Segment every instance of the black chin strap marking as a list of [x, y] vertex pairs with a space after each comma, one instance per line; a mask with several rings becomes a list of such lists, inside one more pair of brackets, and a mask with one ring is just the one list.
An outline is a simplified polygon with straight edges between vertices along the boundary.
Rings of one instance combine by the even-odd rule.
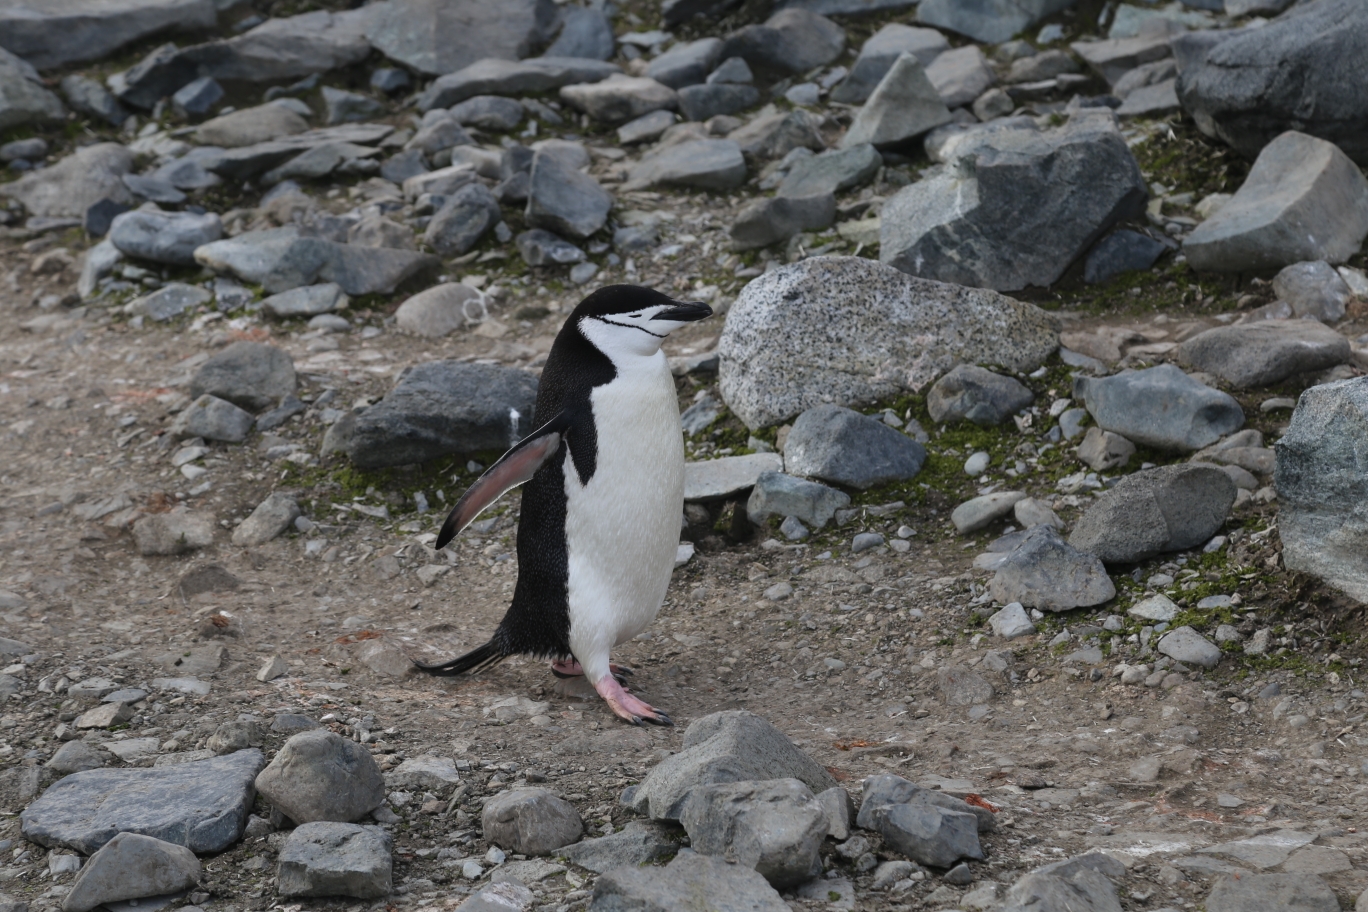
[[661, 339], [667, 337], [663, 334], [656, 334], [642, 327], [631, 324], [620, 323], [610, 320], [605, 317], [598, 317], [602, 322], [619, 327], [636, 329], [654, 337]]

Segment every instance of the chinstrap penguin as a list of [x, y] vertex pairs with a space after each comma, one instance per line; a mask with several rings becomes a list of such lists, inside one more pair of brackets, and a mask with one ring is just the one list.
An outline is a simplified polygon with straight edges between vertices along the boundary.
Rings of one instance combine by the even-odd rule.
[[662, 604], [674, 566], [683, 501], [684, 453], [675, 386], [661, 344], [673, 329], [713, 314], [706, 304], [678, 302], [657, 291], [629, 284], [600, 288], [577, 305], [555, 339], [541, 377], [534, 419], [542, 424], [500, 458], [466, 492], [445, 521], [435, 545], [440, 550], [502, 494], [525, 482], [517, 538], [518, 578], [510, 607], [489, 642], [449, 662], [418, 667], [433, 674], [452, 675], [485, 669], [516, 653], [551, 659], [553, 671], [562, 677], [583, 674], [618, 716], [632, 723], [672, 724], [668, 716], [627, 692], [618, 676], [626, 671], [610, 664], [610, 649], [641, 632], [653, 621]]

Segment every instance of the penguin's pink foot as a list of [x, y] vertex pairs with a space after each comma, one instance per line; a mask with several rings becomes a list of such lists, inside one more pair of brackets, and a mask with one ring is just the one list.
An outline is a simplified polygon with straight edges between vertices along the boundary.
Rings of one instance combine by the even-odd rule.
[[[558, 661], [551, 663], [551, 670], [554, 675], [561, 678], [579, 677], [584, 675], [583, 669], [579, 662], [574, 660]], [[609, 668], [612, 675], [620, 682], [625, 683], [624, 678], [633, 674], [632, 669], [616, 664], [610, 664]]]
[[674, 725], [673, 721], [664, 713], [655, 709], [648, 704], [632, 695], [611, 675], [594, 685], [596, 690], [618, 717], [635, 725], [640, 725], [643, 721], [658, 725]]

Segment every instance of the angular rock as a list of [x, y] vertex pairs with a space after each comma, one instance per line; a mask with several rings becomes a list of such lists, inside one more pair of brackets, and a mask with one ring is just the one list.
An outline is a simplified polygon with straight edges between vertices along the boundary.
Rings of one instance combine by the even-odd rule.
[[179, 414], [169, 429], [175, 440], [202, 436], [205, 440], [232, 443], [240, 443], [244, 441], [254, 422], [252, 415], [229, 402], [210, 395], [203, 395], [196, 399]]
[[298, 733], [289, 738], [271, 762], [256, 778], [256, 788], [275, 808], [298, 824], [320, 821], [351, 822], [379, 807], [385, 796], [384, 782], [375, 761], [364, 747], [327, 730], [320, 729]]
[[501, 0], [496, 4], [467, 0], [389, 0], [374, 17], [367, 31], [371, 43], [389, 58], [424, 74], [439, 75], [454, 73], [484, 58], [518, 59], [530, 56], [535, 49], [548, 43], [554, 35], [558, 16], [553, 0]]
[[914, 477], [925, 462], [926, 450], [921, 444], [878, 420], [840, 406], [822, 405], [804, 411], [794, 423], [785, 445], [785, 465], [790, 473], [863, 489], [894, 481], [903, 481]]
[[793, 111], [759, 115], [751, 121], [728, 134], [727, 139], [737, 144], [744, 155], [761, 160], [781, 159], [796, 148], [806, 148], [818, 152], [826, 148], [818, 129], [819, 121], [810, 113], [800, 108]]
[[206, 742], [205, 748], [220, 756], [248, 748], [262, 746], [267, 729], [263, 723], [252, 721], [222, 722]]
[[643, 157], [639, 163], [629, 169], [629, 182], [624, 189], [638, 189], [659, 184], [711, 190], [729, 190], [740, 186], [746, 178], [746, 166], [739, 144], [732, 140], [701, 139], [678, 143]]
[[321, 91], [325, 107], [326, 123], [330, 125], [371, 120], [384, 114], [385, 108], [383, 104], [368, 96], [324, 86]]
[[606, 60], [613, 56], [616, 44], [612, 25], [602, 10], [571, 7], [564, 11], [561, 31], [555, 42], [546, 50], [546, 56]]
[[337, 822], [307, 822], [292, 830], [280, 851], [277, 875], [277, 890], [282, 897], [343, 897], [374, 899], [389, 895], [392, 890], [392, 837], [378, 826], [366, 826]]
[[947, 108], [957, 108], [971, 103], [995, 83], [995, 78], [981, 50], [973, 44], [940, 53], [930, 64], [925, 66], [925, 74], [938, 93]]
[[927, 407], [933, 420], [939, 422], [953, 422], [963, 419], [984, 427], [996, 426], [1013, 414], [1030, 405], [1034, 398], [1030, 390], [1013, 378], [1000, 375], [973, 365], [961, 364], [936, 381], [927, 393]]
[[620, 867], [604, 873], [596, 882], [590, 903], [591, 908], [620, 910], [624, 912], [658, 912], [669, 909], [714, 910], [721, 912], [784, 912], [790, 908], [771, 885], [757, 872], [743, 865], [731, 863], [721, 857], [682, 852], [665, 867]]
[[104, 754], [83, 740], [77, 740], [64, 743], [46, 763], [45, 767], [61, 775], [106, 767], [108, 761]]
[[265, 298], [261, 301], [262, 310], [273, 316], [282, 318], [303, 317], [310, 317], [346, 309], [350, 303], [347, 296], [335, 283], [323, 283], [316, 285], [303, 286]]
[[685, 466], [685, 502], [695, 502], [724, 499], [751, 489], [763, 473], [782, 470], [784, 460], [775, 453], [754, 453], [748, 455], [724, 457], [696, 462], [688, 462]]
[[[432, 111], [426, 116], [422, 127], [405, 145], [406, 151], [415, 151], [430, 156], [435, 156], [440, 152], [454, 147], [470, 145], [472, 141], [469, 135], [448, 112]], [[412, 196], [406, 189], [406, 196]]]
[[211, 300], [214, 296], [204, 288], [172, 282], [167, 284], [151, 293], [135, 299], [125, 306], [124, 311], [133, 315], [141, 315], [158, 322], [170, 320]]
[[1124, 371], [1116, 376], [1100, 378], [1077, 377], [1074, 382], [1073, 397], [1082, 402], [1099, 427], [1118, 434], [1138, 444], [1166, 451], [1189, 452], [1199, 449], [1238, 429], [1244, 422], [1243, 410], [1232, 397], [1197, 381], [1174, 365], [1166, 364], [1138, 371]]
[[659, 109], [674, 109], [678, 103], [676, 91], [649, 78], [627, 76], [616, 73], [598, 82], [563, 86], [559, 93], [562, 100], [596, 120], [609, 125], [624, 123]]
[[113, 126], [120, 128], [130, 114], [103, 84], [91, 78], [78, 74], [70, 74], [62, 78], [60, 85], [69, 105], [78, 112], [94, 118], [99, 118]]
[[1362, 558], [1368, 540], [1368, 480], [1361, 469], [1368, 458], [1368, 379], [1359, 378], [1311, 387], [1302, 394], [1287, 431], [1275, 445], [1277, 456], [1275, 480], [1279, 504], [1279, 533], [1283, 546], [1283, 562], [1287, 568], [1315, 575], [1357, 599], [1368, 603], [1368, 570]]
[[268, 292], [274, 294], [301, 286], [327, 282], [336, 283], [347, 295], [390, 294], [409, 281], [420, 281], [438, 270], [442, 264], [436, 257], [405, 250], [351, 246], [311, 237], [301, 237], [294, 227], [249, 232], [202, 246], [195, 251], [196, 262], [222, 274], [230, 274], [247, 283], [259, 284]]
[[133, 204], [133, 197], [121, 179], [132, 170], [133, 157], [130, 151], [117, 143], [98, 143], [80, 149], [53, 165], [27, 173], [16, 180], [0, 185], [0, 194], [22, 202], [29, 215], [50, 218], [83, 218], [90, 207], [106, 199], [123, 204]]
[[424, 242], [442, 257], [461, 256], [468, 251], [491, 229], [503, 219], [498, 201], [482, 183], [469, 183], [454, 192], [431, 219], [424, 233]]
[[1294, 375], [1319, 371], [1347, 362], [1351, 355], [1349, 340], [1315, 320], [1291, 320], [1273, 320], [1218, 327], [1205, 331], [1181, 343], [1177, 350], [1178, 361], [1187, 369], [1213, 374], [1239, 390], [1272, 386]]
[[1070, 46], [1072, 51], [1080, 57], [1111, 86], [1137, 67], [1170, 56], [1170, 30], [1165, 26], [1128, 37], [1118, 37], [1102, 40], [1073, 42]]
[[1329, 142], [1289, 130], [1271, 141], [1260, 151], [1248, 177], [1231, 200], [1200, 225], [1185, 240], [1182, 249], [1195, 270], [1220, 272], [1247, 272], [1280, 268], [1297, 262], [1320, 260], [1341, 264], [1357, 252], [1368, 233], [1368, 180], [1341, 150]]
[[1025, 493], [1009, 491], [1007, 492], [995, 492], [973, 498], [958, 505], [952, 513], [951, 518], [958, 534], [965, 535], [983, 528], [1013, 512], [1016, 503], [1025, 498]]
[[66, 111], [59, 98], [42, 86], [35, 71], [24, 61], [0, 47], [0, 130], [31, 124], [45, 124], [59, 122], [65, 117]]
[[1012, 602], [988, 618], [988, 623], [995, 636], [1001, 637], [1005, 639], [1012, 639], [1033, 633], [1037, 630], [1020, 602]]
[[51, 786], [20, 815], [23, 834], [28, 839], [48, 847], [63, 846], [91, 855], [121, 832], [135, 833], [180, 845], [196, 853], [219, 853], [240, 839], [254, 799], [253, 780], [265, 762], [259, 750], [246, 750], [226, 756], [156, 769], [94, 769], [70, 775]]
[[839, 192], [856, 188], [872, 180], [884, 162], [872, 144], [861, 144], [838, 150], [827, 151], [796, 161], [780, 185], [778, 192], [780, 196], [801, 197]]
[[983, 855], [977, 833], [994, 829], [993, 813], [983, 808], [976, 808], [948, 795], [918, 786], [898, 776], [884, 774], [868, 777], [863, 784], [863, 796], [856, 822], [859, 827], [878, 831], [884, 836], [886, 844], [924, 864], [948, 867], [961, 857], [981, 859]]
[[1278, 300], [1288, 303], [1297, 317], [1314, 319], [1327, 323], [1336, 322], [1344, 317], [1346, 305], [1354, 298], [1354, 294], [1336, 269], [1324, 261], [1311, 261], [1289, 265], [1281, 270], [1273, 280], [1273, 288]]
[[233, 531], [232, 540], [235, 545], [246, 547], [261, 545], [277, 537], [287, 530], [302, 513], [295, 498], [279, 493], [272, 493], [256, 507], [252, 513]]
[[1189, 626], [1184, 625], [1167, 632], [1161, 637], [1157, 645], [1158, 651], [1176, 661], [1209, 669], [1217, 665], [1221, 656], [1221, 649]]
[[721, 392], [730, 409], [751, 429], [777, 424], [825, 401], [853, 406], [919, 390], [960, 362], [996, 364], [1012, 371], [1032, 371], [1057, 348], [1057, 333], [1046, 313], [995, 293], [920, 280], [864, 258], [823, 256], [776, 269], [748, 283], [729, 312], [719, 347]]
[[262, 105], [225, 114], [200, 124], [195, 133], [195, 140], [201, 144], [233, 148], [250, 146], [306, 132], [309, 128], [307, 120], [295, 111], [280, 104], [268, 103]]
[[145, 515], [133, 523], [132, 533], [140, 555], [173, 555], [185, 553], [212, 545], [214, 526], [212, 517], [191, 513], [181, 508], [171, 512]]
[[270, 407], [297, 390], [297, 380], [291, 356], [280, 348], [262, 343], [244, 341], [234, 343], [212, 357], [200, 367], [191, 381], [190, 396], [197, 398], [208, 394], [254, 412]]
[[760, 100], [760, 92], [752, 86], [744, 84], [718, 83], [688, 86], [678, 90], [678, 101], [680, 110], [686, 121], [703, 122], [715, 116], [736, 114], [757, 104]]
[[620, 144], [625, 145], [653, 141], [659, 138], [662, 134], [676, 123], [677, 117], [668, 110], [657, 110], [628, 122], [617, 129], [617, 136]]
[[779, 10], [762, 24], [745, 26], [728, 36], [720, 54], [721, 59], [741, 57], [753, 68], [789, 74], [797, 74], [832, 63], [845, 48], [845, 31], [829, 19], [802, 9]]
[[1162, 116], [1179, 110], [1180, 106], [1176, 93], [1176, 80], [1166, 80], [1158, 84], [1136, 88], [1127, 95], [1123, 104], [1115, 110], [1119, 118]]
[[1126, 272], [1149, 269], [1168, 248], [1161, 242], [1138, 232], [1122, 229], [1111, 233], [1096, 244], [1088, 254], [1085, 262], [1084, 281], [1090, 284], [1104, 283]]
[[914, 54], [923, 67], [929, 66], [936, 57], [949, 49], [949, 43], [942, 34], [934, 29], [919, 28], [897, 23], [888, 23], [865, 42], [855, 63], [844, 80], [832, 90], [831, 100], [845, 104], [861, 104], [868, 98], [900, 55], [904, 53]]
[[1282, 874], [1247, 874], [1219, 877], [1205, 903], [1207, 912], [1338, 912], [1340, 906], [1334, 890], [1320, 877], [1313, 873], [1286, 873]]
[[507, 60], [494, 57], [486, 57], [452, 73], [439, 77], [418, 98], [418, 109], [425, 112], [437, 108], [446, 108], [472, 97], [489, 94], [513, 96], [554, 91], [564, 86], [596, 82], [621, 72], [620, 68], [610, 63], [582, 58], [542, 57], [523, 60]]
[[180, 892], [198, 884], [201, 874], [201, 866], [194, 853], [184, 846], [131, 832], [120, 832], [97, 851], [81, 869], [62, 902], [63, 912], [87, 912], [102, 904], [154, 897]]
[[732, 245], [734, 250], [748, 250], [763, 247], [786, 240], [803, 231], [824, 230], [834, 222], [836, 214], [836, 200], [830, 192], [801, 197], [783, 195], [754, 201], [737, 214], [731, 228]]
[[899, 191], [882, 209], [880, 260], [915, 275], [974, 286], [1013, 291], [1030, 285], [1049, 286], [1113, 224], [1141, 213], [1149, 192], [1136, 162], [1107, 109], [1083, 109], [1060, 129], [1036, 133], [1022, 130], [1003, 131], [986, 139], [971, 155], [948, 164], [943, 170]]
[[224, 96], [224, 91], [217, 81], [210, 77], [201, 77], [184, 86], [171, 97], [173, 106], [180, 115], [188, 119], [201, 117], [209, 112]]
[[463, 101], [451, 108], [450, 113], [459, 124], [473, 126], [480, 129], [505, 132], [514, 129], [522, 120], [525, 114], [525, 109], [516, 99], [492, 95], [480, 95]]
[[407, 299], [395, 313], [396, 323], [400, 329], [430, 338], [440, 338], [480, 320], [483, 313], [483, 306], [480, 293], [466, 285], [455, 283], [445, 283], [430, 288]]
[[754, 869], [779, 890], [809, 880], [820, 867], [819, 852], [828, 827], [826, 812], [805, 784], [792, 778], [767, 781], [748, 781], [709, 784], [691, 790], [679, 814], [694, 851], [704, 855], [722, 856]]
[[459, 777], [453, 762], [450, 758], [427, 756], [406, 759], [391, 773], [385, 774], [386, 787], [395, 788], [420, 789], [437, 791], [447, 789], [459, 783]]
[[775, 471], [766, 471], [758, 477], [747, 503], [747, 516], [753, 524], [760, 525], [770, 516], [795, 517], [806, 525], [821, 529], [834, 517], [836, 511], [849, 506], [851, 498], [842, 491], [817, 483]]
[[538, 380], [527, 372], [503, 367], [436, 360], [417, 365], [403, 372], [394, 388], [381, 401], [358, 415], [345, 451], [358, 468], [368, 469], [423, 462], [443, 456], [505, 449], [535, 427], [533, 411]]
[[656, 765], [636, 789], [633, 800], [634, 806], [654, 819], [678, 820], [690, 789], [701, 786], [750, 780], [798, 779], [816, 794], [837, 785], [827, 771], [795, 747], [782, 732], [760, 717], [742, 709], [714, 713], [694, 721], [686, 731], [682, 749]]
[[1090, 427], [1085, 435], [1083, 440], [1075, 449], [1075, 453], [1082, 462], [1097, 471], [1103, 471], [1125, 465], [1137, 449], [1130, 441], [1121, 436], [1097, 427]]
[[1068, 542], [1074, 548], [1091, 553], [1107, 563], [1133, 563], [1163, 552], [1187, 549], [1209, 540], [1222, 526], [1234, 502], [1237, 489], [1228, 474], [1210, 465], [1186, 464], [1159, 467], [1140, 471], [1125, 477], [1090, 506], [1076, 524]]
[[924, 24], [959, 33], [979, 42], [994, 44], [1005, 42], [1043, 18], [1070, 6], [1075, 0], [990, 0], [986, 2], [966, 3], [955, 0], [923, 0], [918, 9], [918, 21]]
[[586, 255], [582, 249], [550, 232], [539, 229], [534, 229], [517, 235], [515, 243], [521, 256], [529, 266], [581, 263], [586, 259]]
[[999, 566], [989, 586], [989, 591], [995, 601], [1051, 611], [1061, 611], [1101, 604], [1114, 598], [1116, 590], [1101, 561], [1092, 555], [1078, 551], [1062, 540], [1057, 530], [1051, 525], [1039, 525], [1027, 531], [1021, 541]]
[[1266, 145], [1284, 131], [1294, 129], [1335, 144], [1359, 164], [1368, 164], [1368, 98], [1362, 90], [1362, 75], [1353, 61], [1368, 48], [1368, 10], [1354, 0], [1318, 0], [1300, 5], [1262, 28], [1243, 30], [1218, 43], [1179, 71], [1178, 94], [1184, 106], [1203, 133], [1223, 140], [1247, 158], [1255, 158]]
[[630, 821], [620, 832], [598, 838], [588, 839], [562, 848], [558, 854], [574, 865], [600, 873], [623, 867], [639, 867], [678, 851], [678, 838], [674, 829], [655, 822]]
[[1067, 909], [1079, 912], [1121, 912], [1122, 908], [1114, 886], [1108, 876], [1124, 876], [1124, 867], [1118, 872], [1119, 863], [1107, 856], [1090, 854], [1053, 865], [1048, 865], [1017, 880], [1007, 892], [1006, 901], [1001, 908], [1005, 912], [1030, 912], [1047, 909]]
[[710, 37], [694, 41], [675, 44], [670, 49], [651, 60], [646, 69], [645, 75], [673, 89], [704, 83], [719, 61], [723, 43], [721, 39]]
[[583, 832], [583, 821], [573, 805], [548, 790], [540, 788], [517, 788], [496, 795], [484, 804], [481, 819], [485, 838], [511, 852], [529, 855], [545, 855], [578, 841]]
[[918, 59], [912, 53], [901, 54], [858, 112], [841, 142], [841, 148], [851, 148], [865, 143], [881, 146], [893, 145], [915, 138], [951, 120], [950, 114], [940, 94], [932, 84]]
[[54, 69], [70, 64], [98, 60], [130, 44], [164, 31], [197, 31], [214, 28], [218, 13], [212, 0], [78, 0], [59, 4], [7, 4], [0, 8], [0, 30], [6, 49], [43, 70]]
[[567, 163], [563, 157], [542, 151], [534, 155], [525, 216], [530, 227], [548, 230], [575, 238], [587, 238], [602, 228], [613, 205], [613, 198], [593, 178]]

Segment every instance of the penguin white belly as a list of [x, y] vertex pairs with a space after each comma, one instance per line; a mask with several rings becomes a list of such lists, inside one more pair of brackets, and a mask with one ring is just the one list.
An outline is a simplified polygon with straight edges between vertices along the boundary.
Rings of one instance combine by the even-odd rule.
[[592, 681], [606, 674], [609, 649], [644, 630], [657, 615], [670, 581], [678, 544], [684, 482], [684, 453], [675, 388], [663, 352], [643, 359], [609, 383], [595, 388], [591, 396], [597, 439], [597, 466], [588, 484], [581, 485], [571, 459], [565, 459], [566, 535], [571, 649]]

